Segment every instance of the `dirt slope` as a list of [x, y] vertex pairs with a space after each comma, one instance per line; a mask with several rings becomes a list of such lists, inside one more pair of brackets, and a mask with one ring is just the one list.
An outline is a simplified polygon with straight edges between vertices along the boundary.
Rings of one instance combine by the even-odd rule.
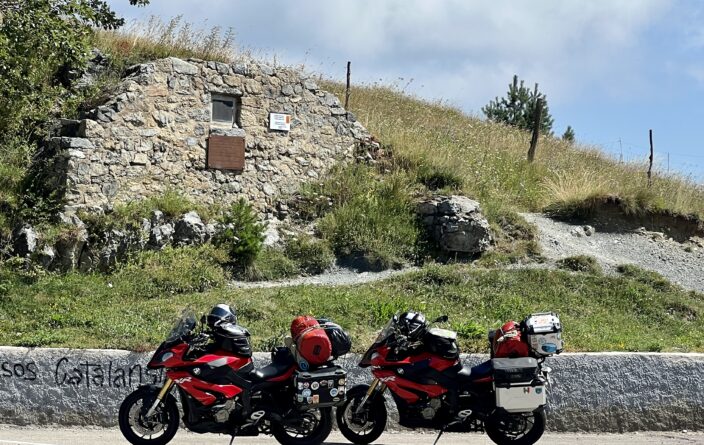
[[643, 268], [655, 271], [672, 281], [687, 289], [704, 292], [704, 248], [693, 243], [680, 243], [667, 238], [657, 233], [642, 231], [634, 231], [621, 233], [603, 232], [597, 231], [590, 236], [586, 235], [581, 225], [575, 225], [553, 220], [541, 214], [522, 214], [526, 219], [537, 226], [539, 231], [539, 240], [545, 256], [552, 260], [579, 255], [588, 255], [597, 259], [607, 272], [614, 271], [615, 267], [621, 264], [634, 264]]

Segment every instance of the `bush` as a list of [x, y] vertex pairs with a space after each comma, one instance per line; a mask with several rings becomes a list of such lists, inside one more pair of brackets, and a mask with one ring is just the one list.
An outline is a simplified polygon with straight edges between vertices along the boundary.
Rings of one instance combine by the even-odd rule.
[[361, 267], [380, 269], [399, 266], [417, 255], [421, 232], [416, 219], [414, 206], [411, 200], [411, 185], [406, 174], [394, 173], [382, 179], [375, 176], [360, 179], [360, 185], [364, 188], [328, 213], [319, 221], [318, 228], [338, 256], [362, 261]]
[[309, 274], [320, 274], [329, 268], [332, 264], [335, 258], [328, 242], [324, 240], [316, 239], [307, 235], [301, 235], [287, 241], [285, 248], [285, 253], [287, 257], [296, 261], [303, 272]]
[[222, 266], [228, 259], [225, 253], [211, 245], [204, 245], [199, 247], [172, 248], [168, 247], [161, 251], [145, 251], [137, 254], [116, 273], [112, 276], [113, 284], [121, 295], [143, 298], [148, 298], [192, 292], [201, 292], [225, 285], [225, 274]]
[[264, 226], [258, 222], [257, 215], [252, 206], [243, 199], [241, 199], [232, 205], [229, 210], [222, 217], [220, 222], [225, 226], [225, 229], [219, 233], [213, 241], [215, 245], [222, 246], [228, 251], [231, 263], [243, 269], [251, 266], [261, 250], [264, 239]]
[[595, 258], [590, 256], [580, 255], [562, 259], [557, 262], [559, 268], [580, 272], [595, 274], [600, 274], [602, 271], [601, 267]]
[[618, 273], [661, 291], [670, 291], [673, 289], [673, 285], [668, 280], [658, 273], [653, 271], [647, 270], [635, 265], [629, 264], [618, 265], [616, 269]]
[[299, 264], [293, 259], [289, 258], [282, 250], [270, 247], [266, 247], [258, 254], [253, 263], [245, 268], [241, 276], [245, 281], [264, 281], [275, 280], [297, 276], [300, 272]]

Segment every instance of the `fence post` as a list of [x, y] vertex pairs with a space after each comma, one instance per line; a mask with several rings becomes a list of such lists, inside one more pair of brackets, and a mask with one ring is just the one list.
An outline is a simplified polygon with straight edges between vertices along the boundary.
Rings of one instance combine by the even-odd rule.
[[652, 169], [654, 157], [653, 136], [653, 131], [651, 128], [649, 131], [650, 150], [649, 163], [649, 168], [647, 173], [648, 181], [648, 187], [652, 187]]
[[532, 135], [530, 146], [528, 153], [528, 162], [533, 162], [538, 143], [541, 123], [543, 104], [543, 98], [537, 99], [535, 110]]
[[347, 111], [348, 108], [350, 96], [351, 66], [351, 61], [348, 61], [347, 64], [346, 84], [345, 103], [344, 107]]

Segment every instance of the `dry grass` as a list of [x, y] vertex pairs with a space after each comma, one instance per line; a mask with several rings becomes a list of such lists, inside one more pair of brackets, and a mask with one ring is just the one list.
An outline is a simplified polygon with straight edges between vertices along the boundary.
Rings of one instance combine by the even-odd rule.
[[[463, 192], [480, 200], [491, 214], [503, 209], [538, 211], [551, 207], [571, 206], [580, 201], [611, 195], [620, 197], [627, 205], [628, 211], [667, 211], [704, 217], [704, 188], [689, 179], [675, 175], [654, 175], [652, 188], [648, 188], [644, 165], [619, 163], [594, 147], [570, 144], [555, 138], [541, 138], [535, 162], [529, 165], [525, 160], [530, 137], [529, 133], [469, 116], [454, 108], [438, 103], [430, 103], [409, 96], [389, 87], [373, 85], [354, 88], [350, 104], [351, 109], [362, 123], [385, 144], [391, 145], [397, 162], [413, 167], [427, 165], [461, 178]], [[327, 82], [323, 86], [341, 96], [344, 92], [342, 84]]]
[[97, 30], [95, 34], [95, 45], [118, 59], [123, 59], [129, 62], [135, 63], [167, 57], [192, 58], [228, 62], [234, 61], [240, 54], [235, 45], [235, 35], [232, 29], [223, 30], [220, 26], [211, 27], [207, 32], [201, 28], [194, 27], [192, 23], [184, 22], [180, 16], [175, 17], [166, 22], [158, 17], [153, 16], [146, 22], [135, 22], [123, 28], [113, 31]]

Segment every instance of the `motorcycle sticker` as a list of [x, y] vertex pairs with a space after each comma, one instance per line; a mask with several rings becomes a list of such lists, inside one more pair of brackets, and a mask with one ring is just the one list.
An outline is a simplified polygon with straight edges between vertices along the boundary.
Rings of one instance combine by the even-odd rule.
[[330, 395], [333, 397], [336, 397], [338, 394], [338, 389], [334, 388], [333, 387], [330, 391]]
[[328, 382], [325, 380], [324, 380], [320, 382], [320, 386], [327, 386]]
[[310, 404], [312, 404], [314, 399], [313, 397], [308, 397], [307, 399], [307, 403]]
[[307, 382], [306, 381], [303, 385], [305, 389], [309, 388], [310, 384]]
[[345, 385], [345, 379], [339, 379], [338, 383], [340, 386]]
[[305, 398], [301, 395], [299, 395], [297, 396], [297, 400], [299, 403], [303, 403], [304, 399]]
[[329, 387], [333, 387], [334, 385], [334, 380], [328, 380], [328, 383]]
[[310, 397], [311, 395], [311, 390], [309, 389], [304, 389], [302, 393], [302, 396], [305, 397]]
[[315, 404], [319, 403], [319, 395], [316, 395], [312, 396], [312, 403]]
[[302, 382], [299, 382], [298, 385], [298, 389], [300, 390], [304, 389], [304, 386]]
[[320, 386], [318, 382], [313, 382], [310, 386], [312, 390], [316, 390], [319, 389], [319, 385]]

